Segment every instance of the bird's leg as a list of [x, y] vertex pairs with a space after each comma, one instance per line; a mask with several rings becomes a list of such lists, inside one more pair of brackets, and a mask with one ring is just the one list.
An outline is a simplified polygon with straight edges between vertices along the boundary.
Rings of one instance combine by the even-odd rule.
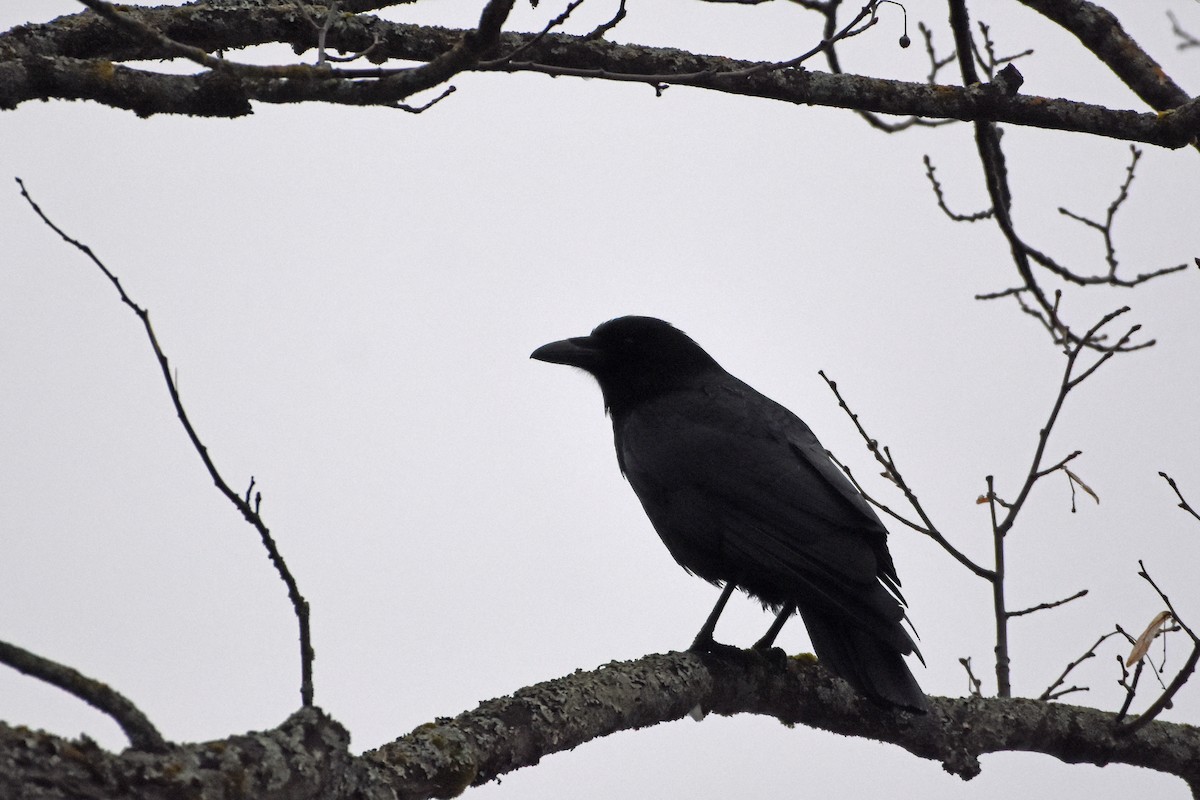
[[792, 603], [786, 603], [781, 610], [766, 633], [753, 646], [753, 650], [765, 650], [770, 648], [779, 633], [786, 622], [796, 612], [796, 606]]
[[729, 599], [736, 587], [736, 583], [732, 581], [727, 581], [717, 602], [700, 630], [696, 636], [689, 650], [702, 652], [712, 650], [715, 643], [713, 635], [717, 621]]

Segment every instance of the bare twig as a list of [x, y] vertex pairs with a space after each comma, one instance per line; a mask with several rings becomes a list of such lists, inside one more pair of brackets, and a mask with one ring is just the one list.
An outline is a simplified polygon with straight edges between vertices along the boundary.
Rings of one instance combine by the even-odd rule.
[[220, 474], [207, 449], [198, 436], [184, 407], [166, 355], [162, 349], [150, 321], [149, 312], [128, 295], [117, 276], [94, 254], [90, 247], [69, 236], [51, 221], [29, 195], [22, 180], [17, 178], [21, 195], [45, 224], [65, 241], [87, 256], [113, 285], [123, 303], [133, 311], [141, 322], [160, 368], [177, 415], [193, 447], [200, 457], [216, 487], [257, 531], [271, 561], [285, 585], [299, 624], [301, 667], [301, 697], [303, 707], [311, 706], [313, 702], [312, 665], [314, 655], [311, 643], [309, 620], [309, 607], [257, 509], [248, 503], [249, 489], [245, 500], [232, 490]]
[[1142, 660], [1137, 663], [1134, 669], [1132, 681], [1128, 680], [1128, 673], [1127, 669], [1124, 665], [1123, 661], [1118, 655], [1117, 659], [1121, 666], [1123, 673], [1122, 678], [1119, 682], [1122, 687], [1126, 689], [1126, 696], [1117, 715], [1117, 721], [1120, 722], [1124, 720], [1127, 715], [1132, 702], [1136, 695], [1137, 687], [1145, 665], [1146, 661]]
[[[1023, 310], [1040, 319], [1054, 337], [1069, 342], [1088, 342], [1087, 347], [1100, 350], [1106, 349], [1099, 340], [1076, 339], [1069, 327], [1058, 317], [1057, 303], [1052, 303], [1034, 275], [1034, 264], [1063, 280], [1080, 285], [1100, 284], [1115, 285], [1134, 285], [1184, 268], [1178, 265], [1127, 279], [1118, 278], [1111, 268], [1106, 275], [1091, 276], [1079, 274], [1028, 244], [1017, 232], [1011, 216], [1012, 198], [1005, 159], [996, 123], [976, 120], [975, 129], [977, 148], [993, 210], [993, 218], [1009, 243], [1013, 261], [1022, 282], [1022, 293], [1015, 295]], [[976, 67], [977, 59], [990, 68], [995, 58], [976, 59], [977, 51], [965, 0], [950, 0], [950, 19], [964, 85], [969, 87], [982, 82]], [[1118, 347], [1123, 351], [1152, 345], [1152, 341], [1135, 344], [1125, 341]], [[1027, 305], [1024, 299], [1026, 295], [1034, 301], [1032, 306]]]
[[1168, 10], [1166, 13], [1172, 25], [1172, 32], [1181, 40], [1177, 45], [1178, 50], [1184, 50], [1195, 47], [1200, 47], [1200, 40], [1183, 29], [1178, 20], [1172, 11]]
[[972, 51], [977, 64], [983, 68], [990, 82], [995, 79], [998, 67], [1008, 64], [1016, 60], [1033, 54], [1034, 50], [1028, 49], [1016, 54], [997, 58], [995, 51], [995, 44], [991, 37], [991, 27], [980, 20], [977, 24], [984, 42], [984, 52], [981, 54], [972, 36]]
[[963, 666], [967, 674], [968, 682], [969, 694], [974, 697], [982, 697], [982, 692], [981, 690], [982, 684], [981, 680], [974, 675], [971, 665], [970, 657], [958, 658], [960, 664]]
[[1200, 521], [1200, 513], [1193, 509], [1183, 496], [1174, 479], [1165, 472], [1160, 471], [1159, 474], [1168, 484], [1180, 501], [1178, 507]]
[[414, 114], [419, 114], [424, 112], [448, 97], [456, 91], [455, 85], [450, 85], [435, 97], [427, 102], [418, 106], [414, 106], [402, 103], [396, 103], [393, 107], [406, 112]]
[[903, 492], [910, 505], [920, 518], [924, 525], [915, 525], [887, 509], [887, 513], [933, 539], [961, 564], [978, 576], [989, 580], [993, 579], [993, 573], [977, 564], [956, 548], [942, 535], [927, 514], [916, 495], [904, 479], [886, 447], [882, 449], [876, 440], [870, 437], [860, 422], [857, 414], [852, 411], [842, 396], [835, 382], [822, 370], [817, 373], [823, 378], [837, 399], [840, 407], [847, 413], [861, 436], [876, 459], [884, 468], [886, 476]]
[[936, 54], [933, 42], [933, 31], [922, 22], [918, 22], [918, 28], [924, 38], [927, 55], [930, 61], [930, 71], [926, 81], [933, 86], [937, 81], [937, 77], [941, 70], [953, 63], [957, 56], [954, 52], [943, 58], [939, 58]]
[[1068, 664], [1057, 679], [1037, 698], [1042, 701], [1050, 701], [1075, 691], [1088, 691], [1086, 687], [1073, 686], [1060, 691], [1055, 691], [1064, 683], [1067, 676], [1077, 667], [1085, 661], [1094, 657], [1100, 645], [1112, 636], [1119, 635], [1119, 630], [1113, 630], [1099, 637], [1093, 645], [1078, 658]]
[[1027, 615], [1039, 611], [1055, 608], [1088, 595], [1088, 589], [1083, 589], [1069, 596], [1056, 601], [1041, 603], [1031, 607], [1016, 611], [1008, 612], [1007, 615], [1010, 619], [1016, 617]]
[[588, 40], [594, 40], [602, 38], [626, 17], [627, 13], [626, 8], [626, 0], [620, 0], [618, 10], [611, 19], [595, 28], [583, 37]]
[[0, 641], [0, 661], [18, 671], [52, 685], [76, 697], [111, 717], [120, 727], [135, 749], [148, 752], [163, 753], [169, 749], [166, 742], [156, 728], [133, 703], [108, 685], [88, 677], [74, 669], [37, 655], [11, 644]]
[[1095, 342], [1102, 329], [1119, 316], [1129, 311], [1127, 306], [1106, 315], [1066, 349], [1067, 361], [1058, 392], [1046, 423], [1040, 430], [1030, 468], [1016, 497], [997, 529], [1003, 536], [1013, 525], [1035, 483], [1041, 478], [1061, 467], [1074, 458], [1075, 454], [1069, 456], [1050, 469], [1043, 469], [1041, 465], [1049, 438], [1067, 397], [1072, 390], [1089, 377], [1117, 351], [1138, 330], [1139, 326], [1133, 326], [1118, 340], [1117, 344], [1101, 354], [1096, 361], [1080, 373], [1076, 375], [1076, 367], [1079, 357], [1085, 349], [1096, 347]]
[[938, 206], [951, 220], [961, 222], [975, 222], [991, 218], [995, 213], [992, 209], [966, 214], [961, 214], [951, 211], [946, 203], [942, 186], [935, 174], [936, 169], [933, 165], [930, 157], [926, 154], [923, 159], [926, 169], [926, 175], [934, 191]]
[[[1007, 611], [1005, 593], [1005, 538], [1023, 508], [1036, 482], [1060, 469], [1067, 474], [1072, 488], [1072, 510], [1074, 510], [1074, 488], [1076, 484], [1095, 498], [1095, 493], [1065, 466], [1079, 456], [1079, 451], [1073, 452], [1049, 467], [1042, 466], [1048, 440], [1069, 393], [1111, 357], [1138, 330], [1135, 325], [1121, 337], [1116, 344], [1101, 354], [1095, 362], [1077, 374], [1078, 358], [1085, 349], [1093, 348], [1103, 328], [1129, 309], [1120, 309], [1106, 315], [1083, 335], [1066, 344], [1067, 361], [1056, 397], [1046, 423], [1039, 431], [1037, 442], [1029, 469], [1015, 498], [1010, 502], [1003, 502], [996, 493], [993, 475], [986, 476], [987, 491], [982, 499], [988, 503], [992, 528], [994, 559], [992, 586], [996, 639], [995, 651], [998, 695], [1002, 697], [1010, 696], [1011, 658], [1008, 645], [1008, 623], [1011, 618], [1060, 605], [1086, 595], [1086, 590], [1065, 599], [1014, 612]], [[1045, 697], [1052, 698], [1083, 689], [1075, 687], [1055, 692], [1061, 680], [1048, 689]], [[1059, 319], [1057, 313], [1058, 295], [1049, 314], [1044, 319], [1045, 323]], [[997, 506], [1003, 507], [1005, 512], [1002, 518], [998, 515]]]
[[[1116, 215], [1121, 206], [1129, 198], [1129, 190], [1135, 176], [1135, 170], [1142, 153], [1137, 147], [1130, 145], [1131, 160], [1126, 170], [1126, 176], [1118, 191], [1117, 197], [1108, 206], [1104, 222], [1098, 222], [1062, 207], [1058, 209], [1059, 213], [1101, 233], [1105, 249], [1105, 260], [1109, 267], [1107, 276], [1077, 277], [1074, 282], [1101, 283], [1126, 287], [1135, 286], [1157, 277], [1186, 269], [1186, 263], [1158, 269], [1146, 273], [1142, 273], [1131, 279], [1117, 278], [1118, 263], [1113, 238], [1113, 226]], [[1046, 257], [1043, 265], [1059, 274], [1063, 274], [1064, 269]]]
[[[1122, 674], [1117, 683], [1125, 690], [1125, 698], [1115, 717], [1118, 724], [1124, 720], [1136, 695], [1137, 687], [1147, 660], [1143, 658], [1137, 661], [1131, 681], [1125, 660], [1118, 654], [1117, 661]], [[1115, 630], [1127, 639], [1132, 641], [1132, 637], [1118, 625]]]

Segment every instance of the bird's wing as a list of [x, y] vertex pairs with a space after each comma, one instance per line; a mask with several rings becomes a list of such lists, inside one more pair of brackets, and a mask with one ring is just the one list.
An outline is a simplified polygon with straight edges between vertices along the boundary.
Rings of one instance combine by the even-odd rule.
[[805, 423], [788, 409], [766, 397], [741, 381], [734, 379], [734, 383], [725, 388], [726, 392], [745, 397], [746, 405], [760, 413], [769, 428], [781, 432], [797, 457], [813, 468], [828, 487], [849, 504], [857, 513], [859, 532], [867, 538], [878, 560], [880, 578], [884, 580], [888, 587], [903, 603], [903, 597], [899, 590], [900, 582], [886, 544], [887, 531], [875, 511], [842, 471], [832, 460], [827, 451]]
[[[831, 462], [810, 430], [795, 416], [735, 378], [667, 395], [642, 405], [615, 422], [625, 472], [656, 528], [680, 561], [711, 581], [715, 570], [702, 568], [714, 563], [727, 572], [715, 578], [734, 580], [770, 604], [801, 600], [836, 608], [891, 639], [904, 610], [877, 580], [882, 572], [891, 572], [884, 527]], [[897, 648], [907, 652], [911, 642], [897, 642]], [[739, 570], [753, 576], [736, 579], [733, 573]], [[693, 565], [678, 553], [691, 553]]]

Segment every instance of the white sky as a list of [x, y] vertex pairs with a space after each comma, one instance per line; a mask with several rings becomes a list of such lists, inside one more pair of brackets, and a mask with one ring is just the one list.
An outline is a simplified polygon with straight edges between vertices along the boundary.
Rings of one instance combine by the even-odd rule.
[[[899, 505], [816, 371], [825, 368], [899, 464], [945, 532], [978, 561], [991, 552], [985, 507], [973, 503], [993, 473], [1001, 495], [1014, 495], [1055, 392], [1063, 362], [1037, 324], [1006, 303], [979, 304], [972, 295], [1016, 283], [995, 226], [952, 224], [936, 209], [920, 159], [930, 153], [958, 211], [985, 204], [968, 125], [883, 137], [849, 114], [672, 87], [659, 99], [648, 87], [532, 76], [460, 76], [454, 97], [420, 117], [377, 109], [260, 106], [245, 120], [144, 119], [85, 103], [28, 103], [0, 118], [0, 544], [0, 638], [73, 666], [129, 695], [172, 740], [207, 739], [277, 725], [299, 702], [292, 609], [253, 532], [213, 488], [175, 418], [140, 326], [97, 271], [33, 217], [10, 178], [20, 176], [54, 221], [94, 248], [153, 317], [195, 425], [235, 489], [257, 477], [266, 518], [313, 608], [317, 702], [350, 728], [358, 751], [534, 682], [688, 644], [717, 593], [673, 564], [617, 470], [598, 392], [585, 375], [527, 360], [534, 347], [628, 312], [662, 316], [690, 333], [728, 369], [794, 410], [883, 497]], [[1131, 291], [1069, 291], [1065, 312], [1081, 328], [1123, 303], [1159, 345], [1108, 364], [1070, 399], [1047, 455], [1083, 450], [1075, 471], [1101, 495], [1070, 514], [1067, 481], [1056, 475], [1039, 487], [1008, 543], [1012, 609], [1091, 589], [1088, 599], [1012, 623], [1014, 691], [1035, 696], [1114, 622], [1139, 631], [1161, 605], [1135, 572], [1140, 557], [1193, 623], [1200, 622], [1200, 527], [1180, 512], [1157, 470], [1169, 471], [1200, 506], [1196, 364], [1200, 286], [1194, 271]], [[471, 792], [479, 798], [803, 795], [1004, 798], [1018, 789], [1055, 797], [1188, 796], [1182, 782], [1130, 768], [1070, 767], [1038, 755], [985, 756], [983, 776], [966, 784], [896, 748], [746, 717], [680, 722], [608, 737]], [[1127, 144], [1009, 127], [1005, 134], [1019, 223], [1028, 240], [1082, 270], [1104, 270], [1100, 238], [1056, 214], [1059, 205], [1099, 219], [1125, 176]], [[932, 544], [894, 524], [891, 544], [929, 666], [916, 674], [929, 694], [964, 694], [963, 655], [994, 691], [989, 591]], [[786, 2], [748, 8], [663, 0], [632, 5], [614, 38], [749, 58], [786, 58], [816, 42], [815, 19]], [[1193, 195], [1200, 176], [1196, 152], [1147, 149], [1117, 229], [1118, 253], [1130, 274], [1198, 256]], [[988, 18], [1002, 52], [1037, 49], [1019, 64], [1028, 93], [1142, 107], [1067, 35], [1020, 7]], [[0, 668], [0, 719], [124, 746], [116, 726], [75, 699]], [[1200, 54], [1175, 52], [1165, 8], [1200, 27], [1194, 3], [1111, 4], [1132, 33], [1190, 90]], [[842, 52], [847, 69], [919, 80], [928, 69], [920, 43], [900, 51], [896, 9]], [[1075, 701], [1114, 709], [1120, 701], [1113, 647], [1077, 671]], [[747, 646], [770, 620], [743, 596], [724, 618], [717, 639]], [[470, 25], [479, 0], [429, 0], [392, 18]], [[77, 10], [67, 0], [5, 0], [0, 29]], [[944, 3], [910, 1], [910, 35], [923, 18], [947, 50]], [[1200, 688], [1190, 687], [1165, 719], [1200, 720]], [[596, 0], [567, 30], [585, 32], [613, 10]], [[808, 648], [801, 624], [791, 622], [779, 642], [793, 652]], [[1169, 671], [1187, 655], [1179, 640], [1169, 649]], [[541, 27], [524, 8], [510, 28]], [[536, 20], [562, 10], [544, 0]]]

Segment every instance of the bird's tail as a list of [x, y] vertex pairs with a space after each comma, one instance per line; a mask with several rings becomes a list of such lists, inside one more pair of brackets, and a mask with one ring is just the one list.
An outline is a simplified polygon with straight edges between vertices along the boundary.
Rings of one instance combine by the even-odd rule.
[[928, 712], [928, 701], [905, 662], [902, 654], [869, 630], [846, 624], [844, 616], [810, 608], [800, 612], [819, 662], [832, 672], [845, 680], [862, 694], [878, 702], [920, 713]]

